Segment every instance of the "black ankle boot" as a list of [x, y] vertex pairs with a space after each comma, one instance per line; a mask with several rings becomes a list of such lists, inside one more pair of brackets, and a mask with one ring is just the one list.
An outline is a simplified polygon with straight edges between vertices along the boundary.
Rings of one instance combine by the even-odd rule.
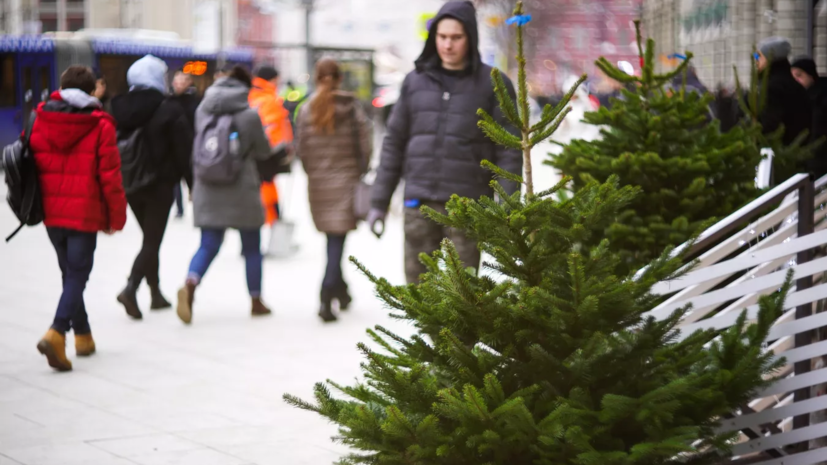
[[136, 294], [139, 283], [136, 283], [130, 280], [125, 288], [117, 297], [117, 301], [123, 305], [128, 315], [132, 318], [137, 320], [142, 319], [142, 314], [138, 306]]
[[349, 307], [353, 300], [351, 296], [348, 291], [348, 285], [343, 281], [335, 290], [333, 297], [338, 301], [339, 305], [339, 310], [344, 311], [348, 310]]
[[321, 304], [319, 312], [319, 316], [325, 323], [337, 321], [337, 317], [332, 311], [332, 307], [333, 293], [328, 289], [322, 289], [321, 296]]
[[153, 310], [167, 309], [172, 307], [172, 305], [162, 294], [158, 285], [150, 286], [151, 296], [151, 302], [150, 309]]

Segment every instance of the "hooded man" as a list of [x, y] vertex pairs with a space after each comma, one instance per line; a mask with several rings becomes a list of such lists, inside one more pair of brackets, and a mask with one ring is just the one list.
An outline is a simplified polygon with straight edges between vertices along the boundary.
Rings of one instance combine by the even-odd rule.
[[766, 104], [759, 118], [765, 135], [774, 132], [783, 124], [784, 130], [782, 141], [785, 146], [792, 144], [802, 132], [811, 128], [812, 116], [810, 101], [806, 91], [793, 77], [788, 57], [791, 51], [791, 45], [787, 39], [779, 37], [771, 37], [759, 43], [758, 70], [763, 73], [768, 73]]
[[[813, 59], [809, 57], [799, 57], [792, 64], [792, 75], [807, 91], [812, 107], [812, 119], [811, 140], [818, 140], [827, 136], [827, 78], [819, 76], [816, 65]], [[810, 170], [817, 178], [827, 174], [827, 143], [822, 143], [816, 150], [813, 158], [809, 163]]]
[[112, 233], [122, 229], [126, 221], [126, 202], [122, 181], [120, 159], [116, 142], [115, 120], [104, 112], [100, 100], [92, 95], [96, 87], [96, 79], [91, 69], [81, 66], [71, 66], [61, 76], [61, 89], [51, 94], [49, 100], [40, 104], [36, 111], [36, 119], [31, 134], [30, 145], [37, 168], [41, 192], [45, 226], [56, 253], [63, 280], [63, 290], [52, 326], [37, 346], [38, 350], [47, 357], [49, 365], [58, 371], [70, 371], [72, 366], [65, 353], [65, 337], [70, 328], [74, 331], [77, 356], [88, 356], [96, 351], [83, 298], [83, 293], [92, 270], [98, 232]]
[[157, 57], [147, 55], [134, 63], [127, 72], [128, 92], [112, 100], [112, 114], [118, 123], [118, 139], [122, 157], [127, 152], [134, 153], [134, 159], [123, 170], [128, 203], [140, 225], [143, 232], [143, 242], [141, 250], [136, 258], [126, 287], [116, 299], [125, 307], [128, 315], [134, 319], [142, 319], [136, 297], [137, 290], [145, 277], [151, 292], [151, 309], [162, 309], [172, 307], [161, 293], [159, 286], [159, 251], [167, 226], [170, 210], [174, 200], [174, 185], [184, 179], [192, 192], [192, 178], [191, 159], [193, 140], [193, 127], [180, 104], [167, 97], [166, 77], [167, 65]]
[[[448, 237], [452, 240], [464, 265], [476, 268], [480, 265], [480, 253], [475, 242], [460, 232], [448, 229], [429, 220], [419, 211], [422, 204], [445, 213], [444, 205], [453, 194], [471, 198], [494, 195], [490, 185], [492, 174], [479, 165], [484, 160], [489, 160], [504, 170], [522, 175], [522, 160], [520, 152], [498, 146], [487, 138], [477, 125], [477, 110], [483, 108], [501, 124], [511, 126], [499, 108], [490, 77], [491, 67], [482, 63], [478, 49], [478, 34], [475, 8], [470, 1], [451, 1], [444, 5], [432, 22], [423, 52], [416, 62], [416, 69], [407, 75], [402, 85], [400, 97], [390, 116], [372, 196], [372, 209], [367, 220], [373, 231], [383, 222], [392, 196], [401, 178], [405, 178], [405, 265], [407, 281], [413, 284], [426, 269], [418, 258], [421, 253], [430, 253], [438, 249], [443, 238]], [[503, 182], [507, 192], [514, 192], [520, 187], [515, 184]], [[503, 76], [510, 95], [514, 95], [513, 86], [507, 77]]]

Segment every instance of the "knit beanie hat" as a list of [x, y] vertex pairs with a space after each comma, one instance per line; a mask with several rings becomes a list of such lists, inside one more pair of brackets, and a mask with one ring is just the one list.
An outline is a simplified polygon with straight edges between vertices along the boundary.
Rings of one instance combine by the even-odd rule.
[[791, 52], [792, 48], [787, 38], [779, 37], [771, 37], [766, 39], [765, 39], [758, 44], [758, 48], [763, 55], [770, 61], [781, 60], [786, 60]]
[[817, 79], [819, 76], [816, 64], [813, 59], [807, 56], [803, 56], [795, 59], [791, 67], [800, 69], [812, 77]]
[[263, 65], [257, 69], [255, 73], [256, 77], [269, 81], [278, 77], [279, 75], [278, 71], [274, 67], [267, 65]]

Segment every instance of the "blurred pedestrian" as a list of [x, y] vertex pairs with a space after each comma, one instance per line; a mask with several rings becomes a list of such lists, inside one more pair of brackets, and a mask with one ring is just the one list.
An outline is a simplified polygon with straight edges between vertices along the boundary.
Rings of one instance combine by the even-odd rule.
[[65, 352], [66, 332], [74, 330], [76, 356], [89, 356], [96, 350], [83, 297], [86, 284], [92, 271], [98, 231], [110, 234], [123, 229], [126, 219], [126, 201], [122, 180], [114, 119], [102, 110], [102, 103], [95, 97], [96, 79], [91, 69], [81, 66], [71, 66], [60, 77], [60, 90], [52, 93], [49, 100], [39, 105], [31, 135], [30, 144], [37, 167], [47, 232], [55, 250], [62, 276], [63, 290], [52, 326], [37, 345], [39, 352], [45, 355], [50, 366], [59, 371], [72, 370], [72, 364]]
[[[807, 91], [812, 107], [812, 119], [811, 140], [817, 140], [827, 137], [827, 78], [820, 77], [814, 60], [809, 57], [799, 57], [792, 64], [792, 75]], [[827, 143], [822, 142], [815, 152], [813, 157], [808, 163], [809, 169], [817, 178], [827, 174]]]
[[812, 119], [812, 111], [809, 98], [803, 86], [796, 81], [792, 74], [789, 58], [791, 46], [787, 38], [771, 37], [759, 43], [758, 66], [759, 71], [768, 75], [766, 103], [759, 117], [764, 134], [773, 133], [783, 125], [784, 129], [782, 141], [785, 146], [790, 146], [802, 132], [810, 130]]
[[103, 73], [98, 68], [93, 70], [96, 80], [96, 88], [92, 95], [100, 101], [102, 105], [102, 109], [108, 113], [111, 113], [111, 102], [108, 91], [107, 81]]
[[321, 307], [318, 315], [327, 323], [337, 319], [331, 309], [334, 298], [338, 302], [340, 310], [346, 310], [352, 300], [343, 276], [341, 263], [348, 232], [356, 229], [357, 219], [354, 213], [354, 200], [355, 188], [369, 165], [372, 151], [372, 138], [369, 120], [355, 96], [339, 89], [343, 77], [338, 64], [333, 59], [323, 59], [317, 63], [315, 73], [316, 88], [307, 105], [303, 106], [297, 118], [297, 148], [304, 168], [308, 176], [308, 192], [311, 211], [316, 228], [327, 235], [327, 265], [321, 288]]
[[[198, 90], [196, 89], [191, 75], [186, 73], [182, 70], [177, 70], [172, 82], [173, 94], [170, 99], [181, 106], [194, 133], [194, 126], [195, 114], [200, 101], [198, 94]], [[176, 211], [176, 218], [183, 218], [184, 214], [183, 189], [180, 181], [174, 185], [174, 191]]]
[[[482, 160], [488, 160], [511, 173], [522, 174], [522, 157], [519, 151], [496, 146], [477, 126], [477, 109], [486, 109], [501, 125], [511, 126], [498, 106], [490, 76], [491, 68], [482, 62], [478, 48], [479, 39], [475, 7], [470, 1], [450, 1], [443, 6], [432, 22], [423, 52], [416, 62], [416, 69], [407, 75], [403, 82], [400, 97], [390, 116], [373, 193], [372, 208], [367, 220], [375, 234], [381, 235], [380, 226], [384, 221], [392, 195], [401, 178], [405, 177], [405, 266], [408, 283], [415, 283], [426, 268], [418, 259], [420, 253], [430, 253], [439, 248], [442, 239], [448, 237], [452, 240], [464, 265], [477, 268], [480, 264], [480, 253], [475, 242], [459, 231], [450, 230], [427, 219], [419, 210], [423, 204], [444, 213], [444, 205], [453, 194], [473, 198], [493, 194], [490, 184], [493, 175], [479, 165]], [[515, 182], [501, 182], [509, 194], [520, 188]], [[509, 79], [503, 75], [509, 94], [514, 95], [513, 87]]]
[[174, 186], [184, 178], [188, 186], [192, 185], [191, 157], [193, 137], [192, 128], [181, 106], [167, 97], [166, 80], [167, 66], [163, 61], [151, 55], [147, 55], [134, 63], [127, 72], [127, 81], [130, 87], [129, 92], [113, 99], [112, 106], [113, 114], [118, 124], [119, 147], [124, 164], [123, 173], [128, 202], [143, 232], [142, 248], [135, 260], [126, 286], [117, 299], [125, 308], [128, 315], [136, 320], [142, 318], [136, 294], [141, 282], [145, 279], [150, 290], [152, 310], [170, 308], [172, 304], [161, 294], [159, 272], [159, 254], [174, 198]]
[[[193, 156], [195, 179], [193, 194], [195, 226], [201, 229], [201, 246], [192, 259], [185, 284], [178, 294], [177, 314], [188, 325], [192, 318], [195, 291], [219, 251], [227, 228], [239, 229], [246, 265], [247, 284], [252, 303], [252, 316], [266, 315], [271, 313], [262, 300], [262, 255], [260, 249], [260, 230], [264, 222], [264, 214], [259, 192], [260, 180], [255, 161], [268, 158], [272, 153], [257, 112], [249, 107], [248, 96], [252, 83], [249, 72], [237, 65], [227, 77], [219, 79], [206, 92], [196, 114], [196, 138]], [[232, 133], [222, 135], [222, 128]]]
[[266, 214], [265, 221], [267, 225], [272, 226], [279, 217], [279, 198], [275, 180], [276, 175], [288, 172], [292, 158], [292, 151], [293, 133], [288, 111], [284, 107], [283, 100], [278, 94], [279, 73], [273, 66], [263, 65], [258, 68], [252, 81], [252, 88], [249, 95], [249, 105], [258, 112], [263, 125], [271, 147], [271, 157], [259, 164], [258, 169], [261, 176], [261, 195]]

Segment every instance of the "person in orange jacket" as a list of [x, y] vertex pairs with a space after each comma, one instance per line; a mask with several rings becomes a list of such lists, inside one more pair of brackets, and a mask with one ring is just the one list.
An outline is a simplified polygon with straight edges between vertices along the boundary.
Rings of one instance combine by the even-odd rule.
[[[278, 94], [278, 85], [279, 73], [273, 66], [263, 65], [256, 70], [253, 86], [248, 97], [250, 106], [258, 111], [272, 150], [272, 154], [276, 155], [283, 151], [289, 156], [292, 152], [293, 133], [289, 118], [289, 112], [284, 108], [283, 100]], [[279, 217], [278, 200], [278, 193], [274, 178], [262, 179], [261, 194], [266, 213], [266, 223], [271, 226]]]

